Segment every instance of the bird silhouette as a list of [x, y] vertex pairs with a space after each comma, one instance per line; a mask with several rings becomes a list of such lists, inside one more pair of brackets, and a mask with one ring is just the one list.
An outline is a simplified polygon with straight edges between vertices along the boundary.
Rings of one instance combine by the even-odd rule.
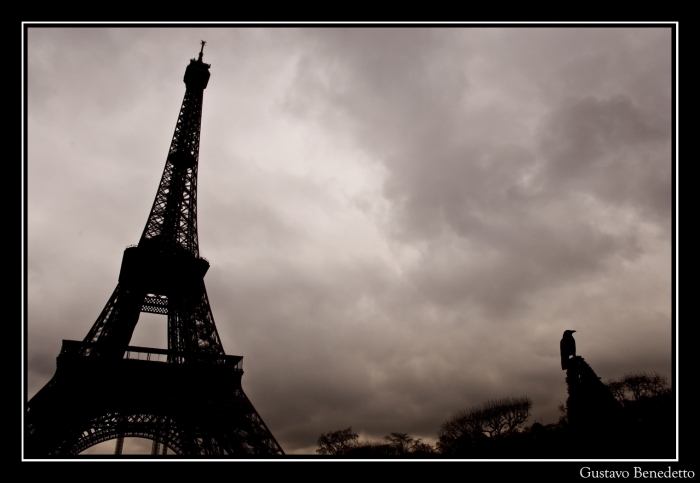
[[569, 362], [569, 356], [576, 356], [576, 344], [572, 334], [577, 331], [573, 330], [567, 330], [563, 332], [563, 336], [560, 342], [560, 346], [561, 362], [562, 370], [566, 370]]

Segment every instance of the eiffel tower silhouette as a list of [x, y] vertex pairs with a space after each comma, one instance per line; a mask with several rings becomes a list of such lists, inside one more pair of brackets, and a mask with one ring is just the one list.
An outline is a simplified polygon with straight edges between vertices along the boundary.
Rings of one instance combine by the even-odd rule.
[[[197, 176], [203, 92], [210, 78], [209, 65], [202, 61], [204, 44], [203, 40], [198, 59], [191, 59], [184, 76], [186, 90], [158, 190], [144, 230], [138, 244], [124, 251], [117, 287], [83, 341], [63, 340], [55, 375], [27, 404], [24, 428], [25, 456], [31, 458], [74, 456], [101, 442], [117, 438], [116, 453], [121, 453], [124, 437], [139, 437], [153, 440], [152, 454], [166, 454], [167, 449], [178, 455], [193, 456], [212, 455], [234, 457], [276, 456], [285, 454], [241, 388], [242, 357], [225, 354], [214, 320], [203, 279], [210, 263], [199, 255], [197, 227]], [[128, 346], [141, 312], [167, 315], [168, 350]]]

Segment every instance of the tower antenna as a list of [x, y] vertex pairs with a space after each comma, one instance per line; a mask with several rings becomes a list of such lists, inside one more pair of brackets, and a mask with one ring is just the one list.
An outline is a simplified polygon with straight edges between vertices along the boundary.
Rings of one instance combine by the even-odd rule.
[[206, 41], [202, 40], [201, 41], [201, 47], [198, 60], [201, 62], [202, 61], [203, 51], [204, 46], [206, 43]]

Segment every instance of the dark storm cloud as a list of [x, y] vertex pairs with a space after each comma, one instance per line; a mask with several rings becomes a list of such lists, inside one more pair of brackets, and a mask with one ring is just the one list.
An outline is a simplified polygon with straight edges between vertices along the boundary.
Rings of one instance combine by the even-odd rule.
[[621, 94], [615, 97], [600, 99], [591, 96], [575, 100], [553, 112], [542, 131], [541, 140], [541, 150], [547, 162], [543, 171], [548, 179], [543, 183], [552, 190], [583, 192], [611, 205], [627, 205], [649, 213], [639, 213], [643, 216], [655, 215], [659, 222], [667, 221], [672, 201], [668, 187], [671, 183], [671, 171], [666, 163], [671, 149], [670, 108], [648, 112], [637, 106], [629, 96]]
[[[482, 104], [477, 86], [488, 82], [470, 79], [471, 64], [487, 63], [485, 78], [497, 84], [517, 73], [523, 83], [531, 83], [546, 60], [529, 52], [533, 65], [504, 66], [498, 54], [503, 51], [546, 46], [553, 51], [554, 33], [544, 42], [536, 31], [532, 45], [525, 40], [528, 30], [506, 34], [492, 57], [480, 56], [478, 61], [467, 47], [462, 55], [450, 57], [450, 63], [442, 62], [444, 44], [467, 45], [481, 41], [494, 42], [494, 33], [484, 31], [386, 30], [345, 30], [322, 34], [323, 46], [309, 54], [300, 76], [307, 103], [326, 104], [325, 111], [348, 115], [347, 128], [354, 129], [360, 145], [373, 147], [388, 169], [384, 193], [394, 203], [398, 224], [394, 227], [403, 237], [437, 239], [447, 227], [488, 258], [483, 271], [465, 264], [463, 273], [448, 274], [434, 257], [445, 255], [445, 250], [429, 254], [417, 277], [435, 288], [428, 271], [461, 293], [475, 293], [469, 282], [455, 285], [453, 279], [468, 277], [483, 286], [484, 276], [496, 279], [477, 298], [488, 303], [489, 292], [498, 300], [541, 285], [561, 283], [562, 279], [600, 269], [607, 258], [617, 254], [630, 259], [640, 250], [634, 226], [622, 227], [624, 234], [601, 231], [600, 218], [582, 206], [585, 202], [604, 203], [606, 211], [628, 207], [663, 215], [661, 228], [667, 233], [670, 208], [670, 104], [660, 111], [636, 106], [627, 81], [610, 98], [542, 99], [529, 118], [522, 108], [528, 100], [492, 98]], [[580, 72], [574, 68], [582, 54], [589, 71], [596, 65], [584, 46], [584, 54], [567, 48], [560, 78], [548, 78], [549, 85], [581, 84], [572, 92], [585, 91], [595, 80], [573, 82]], [[599, 30], [556, 32], [556, 53], [563, 57], [562, 44], [571, 47], [578, 42], [599, 44]], [[620, 66], [620, 72], [611, 72], [609, 47], [599, 61], [609, 82], [624, 76], [626, 65]], [[660, 95], [671, 94], [667, 61], [655, 69], [667, 74]], [[532, 136], [523, 140], [522, 131], [532, 122], [538, 125]], [[449, 290], [437, 285], [434, 292], [449, 297]], [[627, 34], [613, 33], [613, 40], [623, 41]], [[653, 42], [659, 34], [652, 30], [646, 33]], [[453, 252], [448, 263], [460, 265]], [[666, 50], [667, 44], [653, 45], [656, 50]], [[448, 64], [451, 75], [441, 75]], [[548, 68], [558, 64], [547, 59]]]
[[[394, 431], [434, 440], [441, 422], [455, 410], [492, 398], [527, 395], [534, 400], [532, 421], [555, 422], [566, 395], [557, 346], [563, 329], [576, 329], [580, 349], [602, 378], [615, 377], [630, 369], [670, 371], [671, 74], [669, 29], [361, 29], [252, 29], [35, 29], [29, 33], [28, 322], [30, 396], [50, 378], [61, 339], [82, 339], [114, 288], [124, 246], [137, 242], [155, 194], [183, 92], [182, 73], [201, 37], [208, 41], [204, 60], [212, 63], [212, 79], [205, 93], [200, 160], [198, 206], [200, 246], [212, 265], [205, 279], [217, 326], [227, 353], [245, 355], [243, 388], [287, 453], [312, 451], [320, 433], [351, 426], [364, 436], [378, 438]], [[158, 347], [157, 321], [138, 336]]]

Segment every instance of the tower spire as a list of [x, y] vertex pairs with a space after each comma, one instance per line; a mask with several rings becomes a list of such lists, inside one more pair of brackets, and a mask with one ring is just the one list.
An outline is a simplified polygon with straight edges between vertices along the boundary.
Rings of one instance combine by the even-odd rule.
[[199, 62], [202, 62], [203, 50], [204, 46], [206, 43], [206, 41], [202, 40], [201, 41], [201, 47], [198, 59]]

